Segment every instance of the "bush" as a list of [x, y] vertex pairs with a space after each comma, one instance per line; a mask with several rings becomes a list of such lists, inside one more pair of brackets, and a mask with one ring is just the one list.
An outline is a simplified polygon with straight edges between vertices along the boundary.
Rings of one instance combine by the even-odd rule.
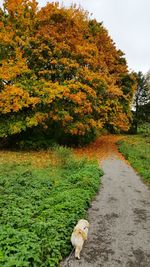
[[145, 136], [150, 136], [150, 123], [145, 123], [141, 125], [138, 129], [138, 134], [141, 134]]
[[70, 237], [72, 230], [78, 219], [83, 218], [86, 214], [86, 210], [89, 206], [92, 198], [98, 190], [102, 173], [98, 166], [97, 162], [84, 159], [76, 159], [67, 148], [57, 148], [55, 152], [57, 154], [59, 164], [56, 167], [52, 166], [40, 169], [32, 167], [30, 163], [22, 164], [0, 164], [0, 211], [1, 215], [0, 220], [0, 266], [7, 267], [36, 267], [57, 266], [62, 257], [68, 254], [71, 248], [70, 241]]
[[14, 134], [13, 136], [5, 138], [1, 138], [0, 141], [0, 147], [1, 149], [22, 150], [33, 150], [37, 151], [42, 149], [45, 150], [53, 147], [56, 146], [56, 141], [53, 137], [49, 135], [49, 132], [47, 132], [43, 131], [40, 127], [36, 127], [31, 130], [18, 134]]

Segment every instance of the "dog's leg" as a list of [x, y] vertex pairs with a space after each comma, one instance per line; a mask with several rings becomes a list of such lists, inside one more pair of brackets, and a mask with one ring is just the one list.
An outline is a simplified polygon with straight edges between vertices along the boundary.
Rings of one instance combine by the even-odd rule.
[[81, 259], [80, 258], [80, 253], [82, 249], [82, 247], [81, 246], [77, 246], [75, 249], [75, 258]]

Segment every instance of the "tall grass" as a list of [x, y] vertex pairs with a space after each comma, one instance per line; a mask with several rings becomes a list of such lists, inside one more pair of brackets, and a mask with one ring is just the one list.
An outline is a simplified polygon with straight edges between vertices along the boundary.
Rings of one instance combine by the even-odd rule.
[[150, 184], [150, 136], [147, 131], [145, 133], [145, 131], [141, 129], [142, 132], [139, 134], [135, 136], [129, 136], [124, 138], [124, 140], [118, 142], [119, 150], [131, 164], [144, 179]]

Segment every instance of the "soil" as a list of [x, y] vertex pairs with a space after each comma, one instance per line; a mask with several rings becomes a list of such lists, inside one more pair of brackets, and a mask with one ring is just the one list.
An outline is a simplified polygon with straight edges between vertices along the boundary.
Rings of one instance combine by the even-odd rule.
[[[101, 163], [102, 168], [105, 174], [102, 178], [102, 182], [99, 193], [92, 203], [91, 207], [88, 211], [88, 219], [90, 223], [90, 227], [88, 239], [85, 243], [82, 251], [80, 260], [76, 260], [74, 257], [74, 253], [69, 259], [62, 262], [60, 266], [71, 267], [150, 267], [150, 189], [145, 185], [137, 174], [127, 162], [121, 157], [112, 141], [110, 152], [105, 153], [108, 157], [104, 157]], [[109, 150], [109, 141], [106, 136], [107, 149]]]

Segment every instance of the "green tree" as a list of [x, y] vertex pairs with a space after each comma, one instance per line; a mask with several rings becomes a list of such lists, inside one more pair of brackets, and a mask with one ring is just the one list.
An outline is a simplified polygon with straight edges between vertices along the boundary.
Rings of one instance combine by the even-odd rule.
[[150, 70], [148, 73], [144, 75], [142, 72], [138, 72], [136, 75], [137, 84], [137, 88], [135, 92], [134, 99], [134, 105], [133, 118], [132, 131], [133, 133], [137, 133], [138, 126], [143, 123], [146, 122], [150, 122]]

